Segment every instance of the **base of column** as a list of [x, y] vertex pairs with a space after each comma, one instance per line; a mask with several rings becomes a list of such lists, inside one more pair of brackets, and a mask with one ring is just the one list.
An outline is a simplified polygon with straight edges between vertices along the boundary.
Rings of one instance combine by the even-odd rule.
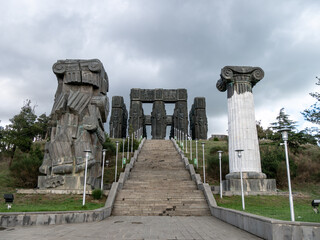
[[[276, 190], [276, 180], [274, 179], [266, 179], [266, 175], [264, 173], [252, 172], [243, 172], [243, 186], [244, 192], [275, 192]], [[226, 175], [226, 180], [223, 181], [223, 187], [224, 191], [240, 192], [241, 194], [241, 184], [240, 173], [238, 172], [234, 172]]]
[[[242, 177], [248, 179], [267, 179], [266, 174], [259, 172], [242, 172]], [[233, 172], [228, 174], [227, 173], [226, 178], [227, 180], [232, 179], [240, 179], [240, 172]]]
[[[54, 176], [38, 176], [38, 188], [41, 189], [57, 189], [68, 190], [72, 189], [72, 190], [76, 189], [83, 190], [84, 177], [82, 176], [68, 176], [56, 175]], [[91, 188], [99, 188], [100, 186], [100, 178], [87, 177], [87, 190], [91, 190]]]

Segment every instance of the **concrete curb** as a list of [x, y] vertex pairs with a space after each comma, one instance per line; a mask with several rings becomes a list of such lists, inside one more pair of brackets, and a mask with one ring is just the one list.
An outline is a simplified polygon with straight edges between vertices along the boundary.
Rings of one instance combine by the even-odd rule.
[[121, 173], [118, 182], [114, 182], [110, 190], [104, 207], [97, 209], [93, 210], [81, 211], [67, 211], [33, 212], [14, 212], [6, 213], [4, 212], [0, 213], [0, 226], [3, 227], [28, 226], [41, 225], [50, 225], [72, 223], [82, 223], [87, 222], [100, 221], [110, 216], [113, 208], [117, 193], [123, 186], [123, 185], [130, 174], [130, 171], [134, 164], [140, 152], [145, 141], [145, 138], [143, 138], [139, 146], [138, 150], [135, 151], [136, 158], [132, 158], [129, 164], [126, 166], [125, 171]]

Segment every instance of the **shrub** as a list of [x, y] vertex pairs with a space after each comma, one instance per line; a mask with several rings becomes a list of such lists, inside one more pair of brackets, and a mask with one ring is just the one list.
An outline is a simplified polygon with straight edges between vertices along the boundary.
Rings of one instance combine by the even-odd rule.
[[[218, 154], [215, 155], [211, 156], [210, 156], [207, 161], [207, 167], [208, 175], [214, 179], [214, 180], [219, 181], [220, 179], [219, 160]], [[228, 158], [229, 158], [227, 154], [222, 154], [221, 161], [222, 177], [223, 179], [225, 175], [229, 173], [229, 162]]]
[[102, 198], [102, 190], [100, 189], [95, 189], [91, 192], [93, 193], [91, 194], [94, 199], [98, 200]]
[[17, 149], [15, 153], [15, 154], [12, 165], [10, 167], [10, 173], [13, 178], [14, 178], [16, 186], [21, 187], [35, 188], [37, 185], [38, 176], [40, 175], [39, 171], [39, 167], [41, 166], [43, 158], [43, 152], [40, 147], [39, 145], [33, 145], [29, 153], [23, 153]]
[[103, 145], [103, 149], [104, 149], [108, 150], [106, 152], [106, 158], [112, 158], [110, 157], [116, 155], [116, 144], [113, 142], [112, 142], [110, 138], [106, 135], [105, 142], [101, 145]]

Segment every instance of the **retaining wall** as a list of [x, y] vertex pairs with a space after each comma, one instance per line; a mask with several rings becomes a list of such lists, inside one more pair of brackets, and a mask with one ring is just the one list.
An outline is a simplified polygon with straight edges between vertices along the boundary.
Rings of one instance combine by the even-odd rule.
[[203, 191], [210, 209], [212, 216], [248, 232], [264, 239], [273, 240], [281, 240], [285, 239], [298, 240], [304, 239], [313, 240], [320, 240], [320, 223], [297, 222], [283, 221], [264, 217], [240, 211], [218, 207], [212, 193], [210, 186], [206, 183], [203, 184], [201, 180], [200, 175], [195, 173], [193, 165], [189, 164], [189, 160], [185, 157], [183, 152], [174, 139], [171, 139], [182, 160], [185, 164], [186, 169], [188, 169], [193, 180], [196, 182], [198, 189]]
[[140, 152], [145, 141], [145, 138], [143, 138], [139, 146], [138, 150], [135, 151], [134, 155], [131, 159], [130, 164], [127, 164], [124, 172], [120, 174], [120, 177], [118, 181], [113, 183], [108, 195], [105, 206], [101, 208], [93, 210], [81, 211], [61, 211], [39, 212], [0, 212], [0, 226], [3, 227], [28, 226], [37, 225], [49, 225], [71, 223], [82, 223], [87, 222], [100, 221], [110, 216], [112, 211], [113, 206], [117, 193], [122, 187], [125, 181], [128, 177], [133, 166]]

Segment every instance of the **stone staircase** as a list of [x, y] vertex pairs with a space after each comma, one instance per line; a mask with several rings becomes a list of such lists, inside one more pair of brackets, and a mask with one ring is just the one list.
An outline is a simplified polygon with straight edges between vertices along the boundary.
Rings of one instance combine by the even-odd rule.
[[189, 173], [186, 169], [178, 154], [170, 140], [147, 140], [144, 145], [134, 166], [127, 181], [124, 184], [123, 188], [118, 192], [113, 209], [112, 215], [145, 216], [198, 216], [211, 215], [207, 202], [202, 191], [198, 190], [194, 181], [192, 181]]

